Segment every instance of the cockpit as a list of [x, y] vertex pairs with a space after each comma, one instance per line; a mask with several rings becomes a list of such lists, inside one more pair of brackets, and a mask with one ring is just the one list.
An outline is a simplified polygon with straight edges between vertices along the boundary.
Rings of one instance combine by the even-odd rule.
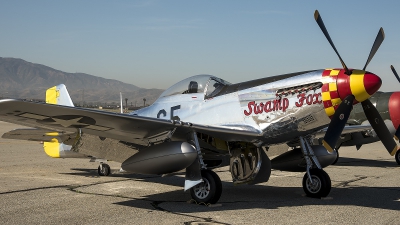
[[225, 86], [230, 85], [230, 83], [219, 78], [209, 75], [196, 75], [183, 80], [177, 83], [166, 90], [161, 94], [160, 98], [169, 96], [187, 94], [200, 93], [204, 93], [206, 99], [211, 98], [217, 95]]

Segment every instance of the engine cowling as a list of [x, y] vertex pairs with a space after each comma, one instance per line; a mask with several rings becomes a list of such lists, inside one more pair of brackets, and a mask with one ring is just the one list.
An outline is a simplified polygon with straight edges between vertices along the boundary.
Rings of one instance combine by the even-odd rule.
[[192, 164], [197, 157], [197, 152], [195, 147], [186, 142], [166, 142], [161, 144], [155, 145], [142, 150], [129, 158], [122, 163], [121, 168], [126, 171], [142, 174], [166, 174], [179, 171], [186, 168]]

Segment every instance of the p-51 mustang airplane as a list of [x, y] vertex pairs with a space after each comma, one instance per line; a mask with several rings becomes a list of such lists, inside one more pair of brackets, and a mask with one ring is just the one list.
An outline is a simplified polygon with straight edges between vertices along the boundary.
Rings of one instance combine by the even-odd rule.
[[[185, 169], [186, 173], [184, 189], [190, 190], [192, 198], [199, 202], [216, 203], [221, 196], [222, 186], [220, 178], [211, 169], [229, 165], [233, 181], [237, 184], [245, 183], [252, 184], [268, 181], [272, 168], [287, 171], [306, 171], [302, 184], [307, 195], [313, 197], [323, 197], [328, 195], [331, 189], [331, 181], [329, 175], [321, 169], [332, 163], [336, 158], [335, 146], [341, 133], [358, 131], [373, 127], [379, 137], [390, 134], [378, 112], [368, 98], [380, 88], [381, 80], [378, 76], [364, 70], [384, 39], [383, 29], [380, 30], [372, 48], [367, 62], [362, 70], [348, 69], [336, 49], [317, 10], [314, 17], [339, 58], [343, 68], [315, 70], [282, 75], [234, 84], [210, 75], [200, 75], [191, 77], [181, 81], [167, 89], [154, 104], [125, 115], [74, 107], [64, 85], [57, 86], [47, 91], [48, 104], [27, 102], [9, 99], [0, 101], [0, 120], [37, 128], [33, 130], [16, 130], [4, 135], [11, 138], [43, 140], [49, 154], [57, 157], [87, 155], [122, 162], [122, 169], [130, 172], [146, 174], [169, 174]], [[371, 126], [358, 126], [344, 129], [353, 105], [361, 102]], [[270, 145], [286, 143], [294, 149], [270, 160], [265, 152]], [[314, 133], [328, 126], [323, 142], [323, 146], [311, 144]], [[394, 140], [382, 139], [385, 147], [392, 155], [398, 149]]]

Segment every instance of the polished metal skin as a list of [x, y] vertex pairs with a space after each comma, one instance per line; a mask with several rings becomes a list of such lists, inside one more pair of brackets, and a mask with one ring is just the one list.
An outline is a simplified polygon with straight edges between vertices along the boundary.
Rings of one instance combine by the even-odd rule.
[[[208, 75], [200, 75], [188, 78], [174, 85], [165, 91], [153, 105], [133, 112], [130, 115], [163, 118], [188, 122], [194, 124], [201, 124], [205, 126], [219, 127], [254, 133], [256, 137], [244, 140], [256, 143], [262, 143], [262, 145], [270, 145], [283, 143], [301, 136], [310, 134], [326, 126], [330, 121], [322, 95], [322, 84], [336, 82], [328, 76], [324, 77], [325, 70], [318, 70], [310, 72], [298, 73], [289, 77], [281, 75], [275, 80], [261, 84], [254, 82], [251, 87], [235, 92], [208, 97], [207, 93], [214, 87], [208, 84], [221, 79]], [[195, 93], [190, 93], [188, 88], [182, 88], [196, 82], [200, 88]], [[217, 136], [227, 141], [237, 141], [236, 137], [227, 134]], [[231, 86], [226, 82], [221, 84], [227, 89]], [[334, 104], [338, 104], [342, 101], [340, 97]], [[343, 91], [352, 91], [349, 87]], [[359, 96], [366, 96], [362, 92]], [[284, 76], [284, 80], [278, 78]], [[380, 87], [380, 78], [378, 83]], [[376, 85], [372, 89], [376, 89]]]
[[[281, 102], [273, 103], [280, 99], [276, 96], [277, 91], [281, 89], [299, 86], [321, 82], [321, 71], [316, 71], [277, 81], [257, 86], [236, 92], [210, 98], [207, 99], [205, 93], [180, 94], [166, 97], [161, 96], [152, 106], [135, 111], [130, 114], [139, 116], [167, 118], [178, 118], [182, 121], [208, 126], [223, 127], [245, 131], [253, 132], [258, 134], [257, 142], [261, 141], [266, 145], [276, 144], [285, 142], [289, 139], [295, 138], [300, 135], [308, 133], [314, 129], [319, 129], [329, 123], [330, 119], [326, 114], [321, 103], [298, 107], [294, 104], [300, 100], [297, 96], [299, 93], [283, 96]], [[277, 108], [267, 113], [263, 112], [259, 113], [253, 111], [254, 107], [248, 105], [252, 102], [259, 103], [269, 103], [271, 108]], [[186, 79], [188, 85], [190, 81], [207, 80], [204, 78], [209, 78], [209, 81], [204, 81], [203, 85], [207, 85], [207, 82], [213, 80], [213, 76], [204, 75]], [[317, 95], [321, 93], [321, 88], [304, 92], [307, 95]], [[169, 88], [166, 92], [172, 92]], [[229, 135], [226, 135], [226, 139], [229, 139]]]

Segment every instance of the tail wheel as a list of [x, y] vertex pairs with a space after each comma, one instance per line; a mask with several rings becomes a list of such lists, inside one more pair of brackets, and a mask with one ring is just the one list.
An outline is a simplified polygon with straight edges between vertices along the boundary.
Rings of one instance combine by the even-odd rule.
[[98, 170], [98, 174], [101, 176], [107, 176], [109, 175], [111, 170], [109, 165], [104, 163], [101, 165], [99, 165]]
[[311, 169], [310, 172], [312, 183], [306, 172], [305, 176], [304, 174], [302, 185], [303, 183], [303, 188], [307, 196], [317, 198], [325, 197], [330, 193], [331, 187], [331, 180], [328, 174], [324, 171], [320, 169]]
[[398, 165], [399, 164], [400, 166], [400, 150], [398, 150], [395, 155], [395, 159]]
[[220, 179], [218, 175], [214, 172], [210, 170], [202, 170], [201, 173], [201, 177], [202, 175], [203, 182], [195, 186], [190, 190], [191, 196], [195, 201], [199, 203], [214, 204], [218, 201], [221, 195], [222, 191], [222, 184]]

